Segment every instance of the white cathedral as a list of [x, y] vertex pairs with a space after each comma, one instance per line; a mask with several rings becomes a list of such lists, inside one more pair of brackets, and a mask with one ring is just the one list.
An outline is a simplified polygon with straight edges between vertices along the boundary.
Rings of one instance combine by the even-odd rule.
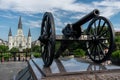
[[28, 35], [26, 38], [23, 33], [22, 26], [21, 16], [20, 16], [18, 24], [18, 28], [17, 35], [13, 37], [12, 34], [11, 28], [9, 29], [8, 38], [8, 44], [9, 50], [14, 47], [20, 49], [18, 50], [23, 51], [23, 49], [30, 48], [31, 48], [31, 40], [32, 42], [31, 37], [32, 39], [30, 30], [29, 28]]

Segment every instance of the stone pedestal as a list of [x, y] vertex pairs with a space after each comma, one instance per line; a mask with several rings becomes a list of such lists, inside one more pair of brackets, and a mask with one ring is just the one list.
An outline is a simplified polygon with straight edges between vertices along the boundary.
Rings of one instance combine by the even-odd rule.
[[89, 60], [85, 60], [77, 58], [62, 58], [58, 60], [54, 60], [54, 61], [51, 66], [47, 68], [45, 66], [44, 68], [43, 62], [41, 58], [36, 58], [38, 59], [33, 59], [29, 60], [28, 64], [29, 70], [33, 79], [36, 80], [84, 80], [82, 79], [87, 80], [97, 80], [98, 77], [100, 80], [99, 76], [104, 75], [100, 73], [108, 74], [113, 72], [117, 74], [115, 75], [120, 75], [120, 68], [119, 66], [111, 65], [113, 64], [108, 65], [104, 65], [100, 64], [99, 65], [91, 62]]

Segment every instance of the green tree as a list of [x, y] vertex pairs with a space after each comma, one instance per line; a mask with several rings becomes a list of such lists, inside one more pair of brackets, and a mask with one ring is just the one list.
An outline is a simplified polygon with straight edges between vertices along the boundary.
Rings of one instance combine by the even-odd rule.
[[41, 51], [40, 46], [36, 45], [34, 46], [32, 46], [32, 51], [35, 52], [40, 52]]
[[20, 50], [18, 48], [14, 47], [10, 49], [10, 52], [18, 52]]
[[8, 46], [2, 45], [0, 45], [0, 52], [7, 52], [8, 50]]
[[85, 51], [82, 49], [76, 49], [75, 51], [74, 49], [74, 54], [75, 56], [84, 57], [85, 55]]
[[33, 53], [33, 55], [36, 59], [37, 58], [41, 57], [41, 54], [39, 53]]
[[61, 42], [60, 41], [56, 41], [55, 48], [56, 52], [58, 50], [61, 44]]
[[31, 48], [27, 48], [22, 51], [26, 52], [31, 52]]
[[18, 48], [14, 47], [11, 49], [10, 50], [10, 51], [14, 58], [14, 61], [16, 61], [16, 52], [20, 51], [19, 50]]
[[[2, 45], [0, 45], [0, 52], [1, 56], [0, 54], [0, 59], [2, 59], [7, 55], [5, 54], [8, 50], [8, 46]], [[3, 55], [3, 53], [4, 53], [4, 54]]]
[[111, 56], [113, 59], [120, 59], [120, 50], [117, 50], [113, 52]]
[[[81, 49], [86, 50], [86, 46], [84, 41], [79, 42], [81, 41], [77, 42], [73, 42], [68, 48], [70, 51], [71, 52], [72, 52], [77, 49]], [[74, 47], [73, 48], [73, 46], [74, 46]]]
[[115, 36], [115, 41], [116, 49], [114, 50], [120, 50], [120, 36], [118, 35]]

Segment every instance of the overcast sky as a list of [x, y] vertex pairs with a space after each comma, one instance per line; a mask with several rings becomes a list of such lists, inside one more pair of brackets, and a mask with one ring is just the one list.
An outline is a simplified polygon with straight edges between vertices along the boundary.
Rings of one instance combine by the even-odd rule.
[[52, 12], [55, 20], [56, 32], [58, 34], [62, 34], [61, 31], [64, 26], [68, 23], [71, 23], [76, 21], [82, 17], [83, 16], [90, 12], [94, 9], [99, 9], [100, 11], [100, 15], [105, 17], [109, 19], [112, 23], [114, 27], [115, 30], [120, 31], [120, 0], [0, 0], [0, 38], [8, 41], [8, 32], [10, 27], [12, 31], [12, 35], [15, 36], [17, 32], [19, 16], [22, 16], [23, 31], [25, 36], [29, 35], [28, 34], [28, 30], [29, 28], [31, 29], [32, 39], [33, 41], [37, 39], [39, 39], [38, 38], [40, 34], [41, 22], [43, 14], [47, 11], [48, 12]]

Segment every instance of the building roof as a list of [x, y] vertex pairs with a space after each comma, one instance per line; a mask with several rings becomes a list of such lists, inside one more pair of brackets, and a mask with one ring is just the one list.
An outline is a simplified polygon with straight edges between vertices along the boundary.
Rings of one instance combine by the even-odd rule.
[[18, 25], [18, 29], [22, 29], [22, 25], [21, 16], [20, 16]]

